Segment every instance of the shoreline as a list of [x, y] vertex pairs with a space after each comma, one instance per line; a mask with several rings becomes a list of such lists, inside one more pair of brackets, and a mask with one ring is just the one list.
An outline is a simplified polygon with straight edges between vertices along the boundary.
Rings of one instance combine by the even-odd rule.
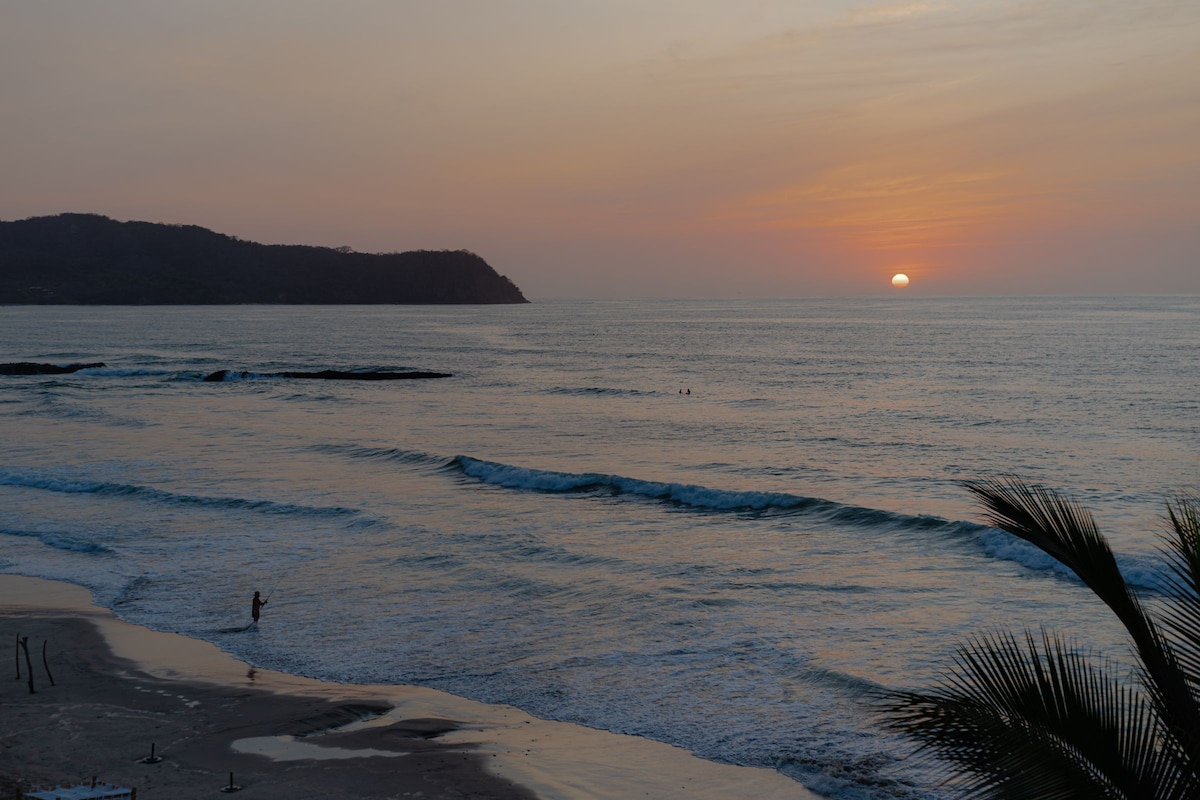
[[[0, 736], [0, 779], [75, 784], [92, 778], [138, 788], [140, 798], [209, 796], [228, 783], [231, 771], [243, 797], [492, 797], [501, 800], [585, 800], [591, 798], [753, 798], [757, 800], [818, 800], [818, 796], [774, 770], [715, 764], [674, 746], [636, 737], [535, 718], [516, 708], [481, 703], [423, 687], [337, 684], [251, 667], [206, 642], [136, 626], [93, 604], [88, 590], [68, 583], [0, 574], [0, 633], [11, 645], [17, 635], [27, 636], [37, 693], [29, 694], [23, 653], [20, 664], [22, 679], [0, 682], [0, 707], [11, 724]], [[164, 761], [151, 765], [140, 763], [154, 741]], [[51, 687], [40, 660], [43, 641], [56, 685]]]

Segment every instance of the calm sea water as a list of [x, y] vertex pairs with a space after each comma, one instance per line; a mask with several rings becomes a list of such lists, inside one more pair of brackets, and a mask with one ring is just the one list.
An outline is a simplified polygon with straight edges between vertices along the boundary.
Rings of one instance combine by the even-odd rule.
[[[107, 366], [62, 376], [0, 377], [0, 571], [73, 581], [128, 621], [206, 639], [257, 665], [338, 681], [425, 684], [480, 700], [513, 704], [542, 716], [671, 742], [712, 760], [775, 768], [835, 798], [937, 797], [934, 779], [871, 715], [862, 697], [871, 688], [927, 685], [963, 638], [983, 629], [1055, 626], [1103, 653], [1124, 654], [1120, 632], [1082, 587], [1033, 550], [975, 522], [979, 515], [958, 480], [1007, 471], [1073, 491], [1098, 515], [1132, 580], [1152, 592], [1164, 498], [1200, 483], [1200, 406], [1197, 399], [1200, 297], [543, 303], [511, 307], [0, 308], [0, 361], [105, 362]], [[265, 372], [326, 369], [416, 369], [452, 372], [450, 379], [377, 383], [280, 379]], [[243, 632], [255, 588], [271, 597], [262, 625]], [[206, 384], [202, 375], [223, 368], [252, 373], [241, 381]]]

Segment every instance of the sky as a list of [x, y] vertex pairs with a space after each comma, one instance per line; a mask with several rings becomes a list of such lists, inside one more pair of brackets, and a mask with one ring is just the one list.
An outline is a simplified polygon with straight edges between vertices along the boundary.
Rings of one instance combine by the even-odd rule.
[[[73, 211], [103, 214], [114, 219], [193, 224], [253, 241], [351, 247], [364, 252], [467, 248], [481, 255], [533, 299], [578, 298], [1200, 293], [1200, 1], [1170, 0], [336, 0], [0, 0], [0, 221]], [[904, 290], [890, 284], [897, 271], [912, 279]]]

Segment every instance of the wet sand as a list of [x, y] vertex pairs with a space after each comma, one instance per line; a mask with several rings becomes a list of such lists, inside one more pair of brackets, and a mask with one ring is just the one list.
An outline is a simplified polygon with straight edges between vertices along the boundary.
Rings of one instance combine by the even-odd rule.
[[[31, 786], [99, 781], [137, 788], [139, 800], [217, 796], [232, 781], [243, 789], [229, 796], [248, 798], [532, 798], [572, 800], [587, 798], [732, 798], [811, 800], [817, 796], [772, 770], [717, 765], [662, 743], [537, 719], [511, 707], [486, 705], [421, 687], [350, 685], [322, 682], [248, 666], [207, 643], [126, 624], [91, 603], [88, 591], [72, 585], [0, 574], [0, 634], [10, 678], [0, 682], [0, 797]], [[24, 654], [15, 660], [17, 635], [28, 638], [35, 693], [30, 694]], [[142, 763], [153, 747], [159, 763]], [[53, 684], [42, 663], [43, 641]]]

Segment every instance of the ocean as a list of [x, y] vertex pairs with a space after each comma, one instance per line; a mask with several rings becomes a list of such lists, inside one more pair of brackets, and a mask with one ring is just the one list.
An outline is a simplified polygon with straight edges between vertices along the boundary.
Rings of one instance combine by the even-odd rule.
[[[1098, 653], [1124, 659], [1127, 645], [1116, 625], [1082, 585], [1040, 553], [983, 524], [961, 480], [1010, 473], [1069, 491], [1094, 512], [1130, 580], [1153, 596], [1164, 500], [1200, 484], [1200, 297], [895, 298], [562, 302], [480, 307], [0, 307], [0, 362], [105, 362], [70, 375], [0, 376], [0, 571], [80, 583], [125, 621], [206, 640], [255, 665], [334, 681], [426, 685], [482, 701], [511, 704], [539, 716], [670, 742], [713, 761], [775, 768], [819, 793], [842, 800], [940, 797], [937, 772], [882, 727], [866, 699], [874, 689], [925, 687], [938, 678], [958, 644], [977, 632], [1050, 626]], [[453, 373], [445, 379], [377, 382], [286, 379], [269, 373], [326, 369], [430, 370]], [[261, 625], [245, 630], [253, 591], [269, 597]], [[202, 376], [224, 368], [237, 379], [204, 383]]]

